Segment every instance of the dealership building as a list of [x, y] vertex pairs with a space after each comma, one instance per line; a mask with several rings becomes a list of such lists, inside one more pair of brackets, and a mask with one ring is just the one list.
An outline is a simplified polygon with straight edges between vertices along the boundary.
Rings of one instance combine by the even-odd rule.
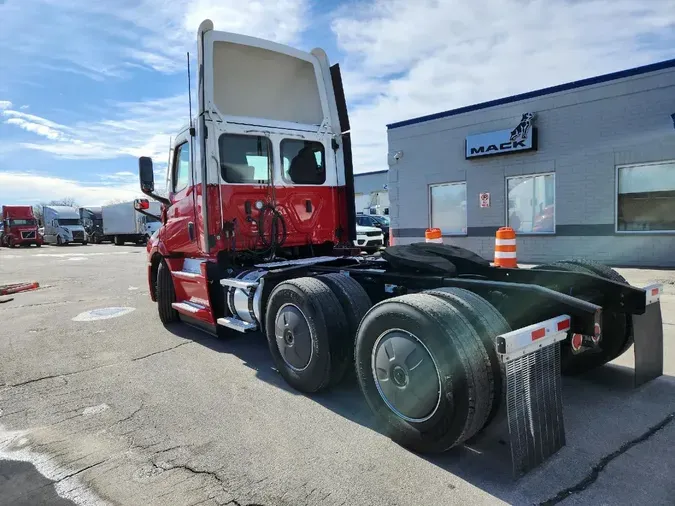
[[519, 262], [541, 263], [582, 256], [615, 265], [675, 266], [675, 60], [671, 60], [387, 125], [389, 171], [386, 178], [391, 224], [396, 245], [423, 240], [426, 227], [441, 228], [445, 242], [468, 248], [489, 259], [493, 255], [495, 231], [506, 224], [516, 230]]

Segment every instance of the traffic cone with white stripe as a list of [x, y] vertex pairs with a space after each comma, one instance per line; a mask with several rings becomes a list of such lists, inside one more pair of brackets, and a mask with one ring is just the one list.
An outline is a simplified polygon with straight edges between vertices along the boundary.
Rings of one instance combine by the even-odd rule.
[[515, 231], [510, 227], [502, 227], [496, 231], [494, 260], [494, 264], [496, 267], [517, 268], [516, 237]]

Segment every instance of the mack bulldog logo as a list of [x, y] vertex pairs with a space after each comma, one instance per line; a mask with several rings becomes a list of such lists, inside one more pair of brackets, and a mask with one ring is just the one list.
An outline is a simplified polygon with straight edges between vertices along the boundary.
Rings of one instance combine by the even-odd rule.
[[513, 129], [490, 132], [467, 137], [466, 140], [466, 158], [473, 158], [477, 157], [533, 150], [537, 150], [536, 141], [536, 132], [533, 126], [535, 115], [534, 113], [524, 113], [521, 118], [517, 126]]

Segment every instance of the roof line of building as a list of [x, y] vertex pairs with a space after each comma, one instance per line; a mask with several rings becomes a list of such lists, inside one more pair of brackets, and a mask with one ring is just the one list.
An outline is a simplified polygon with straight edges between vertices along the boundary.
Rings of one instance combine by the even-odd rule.
[[476, 104], [455, 109], [432, 114], [388, 124], [387, 128], [392, 129], [465, 113], [543, 96], [559, 92], [571, 90], [587, 86], [603, 83], [647, 73], [675, 67], [675, 59], [671, 59], [664, 61], [655, 63], [620, 71], [558, 85]]
[[375, 174], [384, 173], [388, 172], [388, 169], [381, 169], [383, 170], [378, 170], [367, 172], [356, 173], [355, 172], [354, 177], [368, 175]]

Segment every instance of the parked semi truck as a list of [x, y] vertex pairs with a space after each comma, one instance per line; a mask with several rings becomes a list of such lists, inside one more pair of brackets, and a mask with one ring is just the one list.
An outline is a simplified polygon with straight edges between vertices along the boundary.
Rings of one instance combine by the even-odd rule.
[[34, 215], [32, 206], [10, 206], [6, 205], [2, 207], [2, 214], [3, 228], [0, 237], [0, 245], [7, 247], [36, 245], [38, 247], [42, 246], [43, 240], [38, 231], [38, 222]]
[[113, 238], [104, 234], [103, 228], [102, 209], [101, 207], [80, 207], [78, 211], [87, 236], [87, 240], [95, 244], [99, 244], [105, 241], [112, 241]]
[[109, 238], [114, 241], [115, 245], [122, 245], [127, 242], [131, 242], [137, 244], [145, 243], [149, 237], [159, 229], [160, 224], [159, 220], [160, 206], [159, 202], [152, 202], [149, 210], [150, 214], [144, 214], [136, 210], [134, 206], [134, 201], [126, 202], [102, 206], [103, 236]]
[[79, 243], [85, 245], [88, 243], [85, 231], [77, 208], [66, 206], [45, 205], [43, 209], [44, 235], [44, 242], [48, 244], [64, 245], [72, 243]]
[[[561, 375], [583, 372], [602, 365], [633, 347], [636, 356], [635, 375], [637, 385], [662, 375], [663, 337], [660, 302], [661, 286], [633, 287], [613, 269], [588, 260], [573, 260], [526, 269], [496, 267], [471, 251], [442, 244], [420, 243], [387, 247], [378, 258], [353, 254], [356, 223], [349, 120], [338, 65], [330, 66], [325, 52], [318, 48], [308, 53], [261, 39], [216, 31], [208, 19], [200, 25], [198, 39], [198, 108], [196, 119], [175, 135], [168, 170], [168, 197], [154, 192], [152, 159], [139, 158], [140, 190], [162, 204], [162, 226], [147, 246], [149, 291], [164, 325], [181, 320], [216, 335], [263, 331], [278, 372], [293, 389], [310, 393], [336, 386], [353, 367], [361, 389], [383, 432], [403, 446], [419, 452], [440, 452], [460, 444], [497, 421], [506, 418], [515, 473], [524, 473], [554, 454], [565, 442], [561, 395]], [[138, 200], [137, 209], [148, 209], [149, 200]]]

